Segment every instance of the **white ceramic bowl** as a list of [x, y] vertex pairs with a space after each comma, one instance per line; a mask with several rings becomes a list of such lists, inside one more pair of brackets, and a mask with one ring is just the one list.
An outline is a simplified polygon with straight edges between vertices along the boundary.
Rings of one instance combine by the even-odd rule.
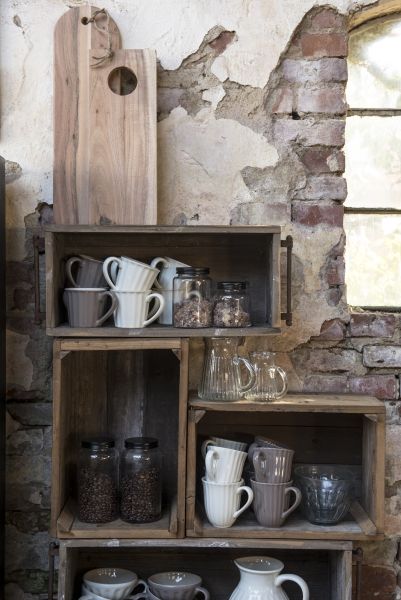
[[122, 600], [128, 596], [136, 586], [138, 582], [138, 576], [133, 572], [125, 569], [115, 568], [99, 568], [86, 572], [83, 577], [83, 581], [85, 586], [89, 592], [108, 600]]

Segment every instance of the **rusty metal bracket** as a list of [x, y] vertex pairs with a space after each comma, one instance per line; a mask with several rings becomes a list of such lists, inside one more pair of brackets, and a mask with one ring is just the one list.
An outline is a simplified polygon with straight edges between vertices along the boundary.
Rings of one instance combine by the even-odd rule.
[[352, 551], [356, 566], [356, 587], [355, 600], [361, 600], [361, 592], [362, 572], [363, 552], [362, 548], [358, 547]]
[[48, 600], [53, 600], [54, 589], [55, 561], [55, 557], [59, 555], [59, 547], [57, 543], [53, 542], [49, 543], [48, 554], [49, 569], [48, 590]]
[[292, 236], [288, 235], [285, 240], [281, 240], [281, 247], [287, 249], [286, 257], [287, 261], [286, 280], [286, 312], [281, 313], [281, 319], [285, 321], [288, 326], [292, 325], [292, 261], [293, 240]]
[[41, 311], [40, 302], [40, 266], [39, 259], [40, 255], [45, 253], [45, 245], [44, 238], [38, 235], [33, 235], [34, 261], [34, 289], [35, 311], [35, 324], [40, 324], [44, 320], [45, 316], [45, 312]]

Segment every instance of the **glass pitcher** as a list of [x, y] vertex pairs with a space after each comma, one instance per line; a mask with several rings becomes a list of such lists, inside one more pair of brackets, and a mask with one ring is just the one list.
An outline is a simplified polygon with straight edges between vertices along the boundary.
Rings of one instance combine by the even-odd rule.
[[[238, 338], [221, 338], [214, 337], [206, 339], [206, 349], [201, 382], [199, 386], [199, 397], [205, 400], [224, 401], [235, 401], [241, 399], [244, 395], [255, 383], [255, 372], [249, 360], [238, 356]], [[241, 365], [245, 366], [249, 374], [248, 380], [245, 384], [242, 378]]]
[[249, 390], [245, 394], [246, 399], [257, 401], [271, 401], [282, 397], [286, 394], [288, 387], [286, 372], [280, 367], [275, 365], [275, 353], [262, 351], [251, 352], [251, 360], [255, 373], [256, 380], [254, 386]]

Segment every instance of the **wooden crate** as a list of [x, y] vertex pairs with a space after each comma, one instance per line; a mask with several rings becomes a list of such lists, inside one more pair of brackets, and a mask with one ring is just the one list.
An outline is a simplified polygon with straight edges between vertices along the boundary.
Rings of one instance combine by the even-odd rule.
[[[202, 401], [195, 396], [191, 396], [188, 421], [187, 466], [187, 508], [186, 519], [187, 535], [196, 537], [322, 539], [354, 540], [369, 539], [382, 536], [384, 517], [385, 412], [384, 404], [376, 399], [365, 396], [288, 395], [281, 400], [270, 403], [256, 403], [244, 401], [233, 403], [218, 403]], [[201, 442], [212, 435], [224, 437], [236, 436], [244, 441], [252, 441], [254, 435], [263, 435], [282, 442], [295, 450], [295, 463], [346, 464], [354, 470], [356, 479], [360, 483], [357, 498], [345, 520], [334, 526], [321, 526], [310, 524], [297, 510], [290, 516], [282, 527], [277, 529], [267, 529], [259, 526], [251, 510], [246, 511], [231, 528], [222, 529], [214, 528], [207, 519], [203, 509], [203, 493], [201, 486], [204, 464], [200, 451]]]
[[[142, 227], [52, 226], [46, 229], [46, 309], [47, 333], [54, 336], [117, 337], [198, 337], [223, 334], [227, 336], [279, 334], [281, 325], [280, 300], [280, 227], [152, 227]], [[62, 291], [65, 285], [65, 263], [68, 257], [84, 254], [100, 259], [110, 256], [129, 256], [148, 263], [157, 256], [170, 256], [192, 266], [208, 266], [211, 270], [211, 277], [215, 280], [245, 280], [249, 282], [251, 295], [251, 317], [254, 325], [248, 328], [202, 329], [177, 329], [170, 326], [151, 325], [147, 328], [137, 329], [115, 328], [109, 324], [99, 328], [70, 328], [66, 323], [66, 312], [62, 302]]]
[[[283, 561], [285, 565], [284, 572], [297, 574], [305, 579], [310, 589], [310, 600], [351, 600], [352, 592], [352, 544], [348, 542], [274, 540], [226, 540], [222, 542], [210, 539], [194, 540], [158, 540], [151, 543], [141, 540], [132, 541], [124, 540], [112, 546], [108, 540], [70, 540], [62, 542], [60, 546], [59, 581], [58, 600], [74, 600], [79, 597], [82, 576], [87, 570], [97, 567], [113, 566], [131, 569], [142, 578], [146, 578], [155, 573], [168, 570], [183, 570], [199, 574], [202, 578], [204, 586], [209, 590], [212, 600], [227, 600], [239, 581], [239, 573], [233, 562], [235, 558], [248, 555], [259, 555], [272, 556]], [[283, 587], [291, 599], [300, 600], [301, 595], [297, 586], [292, 583], [286, 583]]]
[[[183, 537], [184, 532], [185, 506], [185, 477], [188, 368], [188, 339], [157, 340], [153, 339], [134, 340], [126, 339], [56, 339], [54, 343], [52, 494], [51, 502], [52, 522], [52, 535], [61, 538], [167, 538]], [[74, 500], [76, 493], [76, 470], [80, 441], [84, 436], [113, 435], [120, 450], [126, 437], [146, 435], [158, 438], [163, 457], [163, 477], [164, 507], [162, 519], [154, 523], [135, 525], [118, 520], [102, 525], [90, 525], [78, 521]]]

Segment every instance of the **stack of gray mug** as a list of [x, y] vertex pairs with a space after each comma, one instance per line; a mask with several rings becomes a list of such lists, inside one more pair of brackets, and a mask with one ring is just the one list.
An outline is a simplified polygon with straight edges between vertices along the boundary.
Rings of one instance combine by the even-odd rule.
[[[254, 442], [250, 447], [248, 453], [249, 460], [254, 469], [254, 473], [251, 479], [251, 485], [254, 497], [253, 508], [258, 523], [265, 528], [277, 528], [283, 525], [288, 516], [299, 506], [302, 498], [301, 491], [292, 485], [291, 474], [294, 451], [276, 442], [263, 437], [256, 437]], [[291, 493], [295, 495], [295, 500], [291, 503]]]

